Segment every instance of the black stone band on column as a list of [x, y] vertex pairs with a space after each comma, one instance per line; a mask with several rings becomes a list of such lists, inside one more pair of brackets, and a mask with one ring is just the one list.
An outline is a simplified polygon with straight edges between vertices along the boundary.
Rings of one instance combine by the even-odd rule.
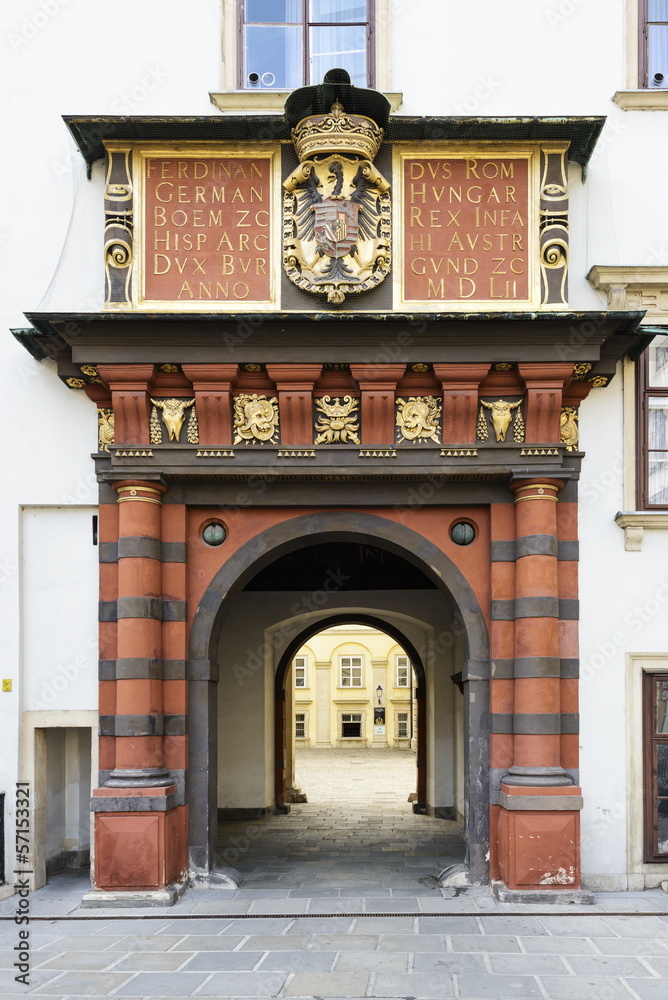
[[535, 596], [531, 597], [524, 597], [515, 599], [515, 618], [559, 618], [559, 598], [550, 596]]
[[138, 658], [121, 658], [116, 661], [116, 679], [162, 679], [163, 675], [163, 665], [161, 659]]
[[520, 735], [561, 735], [561, 717], [559, 713], [515, 713], [513, 720], [513, 733]]
[[514, 659], [500, 659], [491, 660], [492, 679], [512, 679], [514, 676]]
[[536, 534], [517, 538], [515, 546], [516, 559], [536, 555], [546, 555], [557, 557], [558, 553], [558, 542], [556, 537], [551, 535]]
[[99, 660], [99, 680], [144, 679], [186, 680], [186, 660], [167, 660], [143, 658], [123, 658], [116, 660]]
[[99, 732], [101, 736], [115, 736], [119, 737], [134, 736], [162, 736], [164, 731], [164, 715], [113, 715], [111, 716], [100, 716], [99, 723]]
[[130, 596], [121, 598], [116, 601], [107, 601], [99, 602], [99, 622], [115, 622], [121, 619], [131, 619], [140, 618], [168, 622], [187, 621], [187, 602], [176, 600], [165, 600], [155, 597], [141, 597]]
[[521, 618], [560, 618], [560, 607], [563, 602], [567, 618], [573, 617], [572, 613], [571, 601], [561, 602], [557, 597], [545, 596], [522, 597], [514, 600], [494, 600], [490, 601], [491, 609], [490, 619], [497, 621], [511, 621]]
[[559, 599], [559, 617], [563, 620], [579, 620], [579, 600], [575, 599]]
[[532, 678], [559, 678], [561, 675], [561, 669], [559, 657], [537, 657], [522, 657], [514, 659], [514, 677], [519, 679]]
[[180, 542], [162, 542], [162, 562], [171, 563], [187, 563], [187, 544]]
[[558, 557], [560, 561], [579, 561], [579, 542], [575, 540], [566, 540], [558, 542]]
[[497, 713], [491, 715], [491, 733], [496, 734], [539, 735], [550, 735], [573, 734], [579, 732], [579, 715], [574, 713], [504, 713]]
[[551, 535], [531, 535], [512, 540], [491, 541], [490, 546], [490, 556], [492, 562], [513, 562], [517, 559], [530, 555], [547, 555], [556, 556], [561, 561], [579, 561], [579, 542], [575, 540], [567, 540], [561, 541]]
[[492, 621], [515, 621], [515, 600], [492, 600], [490, 603], [490, 616]]
[[146, 558], [161, 561], [162, 552], [160, 540], [154, 537], [140, 536], [127, 536], [119, 538], [118, 544], [118, 560], [126, 558]]
[[158, 539], [147, 536], [124, 536], [116, 542], [98, 543], [98, 558], [100, 563], [116, 563], [121, 558], [148, 558], [167, 563], [187, 563], [187, 544], [180, 542], [162, 542]]
[[579, 677], [580, 669], [580, 661], [576, 658], [562, 658], [560, 662], [561, 666], [561, 679], [576, 679]]
[[187, 735], [187, 716], [183, 715], [164, 715], [164, 735], [168, 736]]
[[[95, 797], [91, 798], [91, 811], [95, 813], [126, 812], [159, 812], [172, 810], [178, 805], [176, 792], [163, 796], [131, 796], [133, 795]], [[120, 792], [121, 786], [110, 786], [118, 787]]]
[[98, 545], [98, 557], [99, 563], [116, 563], [118, 560], [118, 548], [117, 543], [103, 543], [101, 541]]
[[490, 547], [490, 556], [492, 562], [515, 562], [515, 540], [507, 541], [492, 541]]

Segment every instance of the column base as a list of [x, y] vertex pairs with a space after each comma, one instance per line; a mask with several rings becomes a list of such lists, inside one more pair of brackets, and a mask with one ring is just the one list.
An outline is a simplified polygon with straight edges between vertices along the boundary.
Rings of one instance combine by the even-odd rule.
[[595, 904], [595, 897], [593, 892], [581, 889], [556, 889], [551, 887], [510, 890], [502, 881], [492, 881], [491, 886], [493, 897], [503, 903], [510, 903], [558, 905], [567, 905], [576, 904], [589, 906]]
[[119, 769], [111, 771], [104, 787], [117, 788], [132, 788], [165, 787], [174, 784], [174, 780], [170, 775], [168, 771], [162, 768]]
[[214, 890], [218, 889], [229, 890], [235, 890], [243, 883], [243, 876], [235, 868], [218, 865], [215, 865], [213, 869], [209, 872], [191, 871], [189, 878], [188, 884], [191, 888], [199, 890]]
[[110, 893], [161, 893], [167, 891], [169, 886], [186, 882], [187, 806], [178, 806], [176, 785], [165, 786], [134, 787], [125, 789], [104, 787], [94, 790], [91, 805], [95, 818], [94, 887], [106, 896]]
[[514, 786], [550, 787], [571, 786], [575, 784], [573, 777], [566, 772], [560, 767], [532, 767], [515, 765], [510, 767], [506, 775], [502, 778], [502, 782]]
[[80, 906], [84, 908], [114, 908], [159, 907], [172, 906], [185, 891], [187, 883], [183, 882], [173, 884], [158, 890], [102, 890], [92, 889], [84, 894]]
[[583, 806], [579, 787], [512, 786], [504, 782], [501, 786], [498, 821], [498, 868], [505, 887], [509, 890], [524, 892], [540, 891], [539, 900], [544, 899], [543, 893], [580, 891], [580, 810]]

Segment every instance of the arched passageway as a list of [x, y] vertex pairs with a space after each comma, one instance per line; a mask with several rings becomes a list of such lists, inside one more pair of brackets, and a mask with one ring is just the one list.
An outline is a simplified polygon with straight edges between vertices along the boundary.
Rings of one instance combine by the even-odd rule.
[[[416, 666], [423, 724], [419, 759], [418, 805], [432, 816], [459, 819], [465, 836], [468, 863], [475, 879], [486, 880], [488, 843], [488, 638], [479, 605], [464, 575], [439, 549], [412, 530], [378, 516], [351, 511], [299, 516], [260, 533], [233, 555], [217, 573], [201, 601], [191, 632], [190, 723], [191, 756], [197, 770], [190, 770], [191, 863], [204, 872], [212, 866], [216, 850], [216, 816], [247, 823], [273, 814], [283, 803], [286, 776], [282, 714], [285, 703], [285, 675], [295, 651], [303, 641], [333, 621], [372, 623], [401, 642]], [[382, 569], [363, 569], [364, 553], [381, 554]]]

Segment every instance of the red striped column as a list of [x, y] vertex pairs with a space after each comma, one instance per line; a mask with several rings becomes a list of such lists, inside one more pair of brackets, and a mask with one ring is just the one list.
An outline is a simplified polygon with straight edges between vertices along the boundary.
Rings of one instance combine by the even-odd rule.
[[498, 824], [498, 870], [510, 891], [579, 890], [579, 811], [582, 805], [580, 789], [574, 786], [572, 777], [562, 768], [562, 723], [560, 641], [560, 604], [557, 515], [558, 493], [564, 483], [555, 479], [543, 478], [535, 480], [518, 480], [510, 487], [515, 495], [515, 564], [513, 698], [513, 764], [501, 781]]
[[171, 785], [172, 780], [164, 766], [163, 739], [164, 716], [161, 660], [162, 654], [161, 496], [167, 490], [162, 484], [127, 481], [115, 484], [119, 509], [118, 595], [116, 604], [117, 638], [116, 711], [113, 724], [116, 743], [115, 767], [106, 783], [107, 787], [151, 787]]

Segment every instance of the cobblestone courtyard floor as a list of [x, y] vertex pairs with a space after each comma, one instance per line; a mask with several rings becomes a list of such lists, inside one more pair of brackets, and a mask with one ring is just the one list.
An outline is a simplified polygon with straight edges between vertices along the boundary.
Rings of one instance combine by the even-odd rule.
[[271, 887], [309, 894], [338, 896], [367, 894], [401, 896], [432, 893], [438, 888], [437, 876], [446, 866], [464, 859], [464, 844], [455, 822], [414, 814], [408, 796], [415, 788], [416, 757], [412, 752], [374, 749], [362, 750], [299, 750], [296, 762], [297, 785], [308, 795], [308, 803], [292, 805], [289, 815], [267, 817], [261, 820], [226, 822], [220, 828], [221, 860], [244, 873], [244, 886]]
[[89, 881], [85, 873], [62, 873], [30, 896], [30, 984], [15, 981], [19, 927], [13, 921], [17, 896], [0, 901], [0, 1000], [14, 1000], [21, 995], [78, 1000], [83, 997], [162, 998], [208, 997], [253, 1000], [266, 997], [353, 1000], [369, 997], [419, 1000], [668, 1000], [668, 896], [659, 889], [641, 893], [597, 893], [595, 906], [501, 904], [484, 888], [440, 890], [432, 873], [462, 847], [452, 823], [414, 815], [406, 799], [413, 786], [414, 757], [393, 754], [388, 770], [381, 755], [370, 760], [312, 754], [297, 762], [298, 780], [311, 799], [287, 816], [263, 820], [237, 826], [235, 835], [249, 840], [236, 864], [247, 876], [239, 890], [189, 890], [171, 909], [82, 909], [78, 906]]

